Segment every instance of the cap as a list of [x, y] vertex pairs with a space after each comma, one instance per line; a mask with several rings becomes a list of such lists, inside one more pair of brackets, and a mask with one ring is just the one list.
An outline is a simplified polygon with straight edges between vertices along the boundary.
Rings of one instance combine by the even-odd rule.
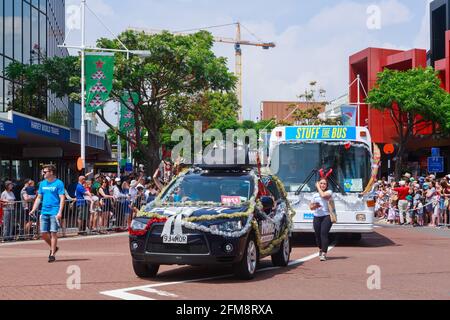
[[136, 187], [136, 189], [140, 189], [138, 188], [144, 189], [144, 186], [142, 184], [138, 184]]
[[138, 182], [136, 180], [132, 180], [130, 184], [131, 189], [132, 188], [135, 188], [137, 186]]
[[121, 179], [119, 178], [115, 178], [115, 182], [121, 182]]
[[109, 176], [106, 176], [106, 179], [108, 182], [112, 180], [111, 179]]
[[98, 179], [100, 176], [100, 174], [97, 174], [93, 177], [96, 179]]
[[400, 181], [399, 184], [401, 186], [405, 186], [406, 184], [406, 182], [404, 181]]
[[409, 173], [405, 173], [404, 177], [405, 176], [407, 178], [411, 178], [411, 174]]
[[432, 174], [429, 176], [432, 180], [436, 179], [436, 176]]
[[413, 182], [417, 181], [413, 178], [410, 178], [411, 183], [412, 182]]

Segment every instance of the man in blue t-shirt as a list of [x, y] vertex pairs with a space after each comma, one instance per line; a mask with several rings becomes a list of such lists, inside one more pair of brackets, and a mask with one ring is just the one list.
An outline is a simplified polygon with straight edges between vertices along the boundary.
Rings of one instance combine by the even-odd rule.
[[89, 211], [88, 204], [84, 196], [91, 197], [90, 192], [86, 190], [85, 186], [86, 180], [86, 176], [79, 176], [78, 182], [75, 193], [76, 197], [77, 216], [78, 218], [79, 234], [84, 235], [86, 234], [87, 223], [89, 220]]
[[60, 223], [65, 202], [65, 190], [63, 182], [56, 178], [56, 165], [45, 165], [42, 172], [44, 179], [39, 185], [38, 195], [32, 209], [29, 214], [34, 215], [42, 200], [42, 206], [40, 220], [40, 230], [43, 238], [50, 248], [50, 254], [48, 258], [48, 262], [55, 262], [55, 255], [59, 248], [57, 246], [57, 232], [60, 227]]

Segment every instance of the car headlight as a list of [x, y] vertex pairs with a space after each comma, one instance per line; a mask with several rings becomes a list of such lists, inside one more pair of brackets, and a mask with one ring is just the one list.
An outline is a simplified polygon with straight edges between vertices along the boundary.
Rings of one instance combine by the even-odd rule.
[[213, 231], [218, 232], [233, 232], [241, 230], [243, 226], [242, 223], [242, 221], [238, 220], [240, 221], [228, 221], [223, 223], [210, 225], [210, 229]]
[[147, 226], [148, 225], [137, 220], [133, 220], [131, 223], [130, 228], [131, 230], [136, 231], [141, 231], [146, 230]]

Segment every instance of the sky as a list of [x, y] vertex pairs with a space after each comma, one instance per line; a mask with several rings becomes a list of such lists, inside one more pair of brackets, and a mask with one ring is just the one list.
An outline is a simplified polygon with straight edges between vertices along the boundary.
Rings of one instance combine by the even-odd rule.
[[[243, 96], [244, 118], [254, 120], [259, 117], [261, 101], [296, 101], [301, 93], [305, 91], [311, 81], [317, 81], [319, 86], [326, 90], [326, 100], [330, 101], [348, 93], [348, 62], [349, 56], [368, 47], [379, 47], [405, 50], [415, 48], [429, 49], [429, 0], [284, 0], [87, 0], [87, 4], [96, 16], [88, 10], [86, 18], [86, 36], [88, 45], [94, 45], [97, 38], [104, 37], [112, 38], [129, 27], [133, 27], [179, 31], [233, 23], [239, 21], [243, 25], [242, 36], [243, 40], [275, 42], [276, 48], [264, 50], [258, 47], [243, 46]], [[80, 5], [80, 0], [66, 0], [67, 13], [66, 22], [66, 35], [71, 30], [67, 37], [66, 44], [79, 45], [81, 40], [74, 12], [70, 7]], [[215, 55], [227, 57], [230, 70], [234, 72], [234, 45], [216, 43], [214, 47]], [[235, 26], [210, 29], [214, 36], [235, 38]]]

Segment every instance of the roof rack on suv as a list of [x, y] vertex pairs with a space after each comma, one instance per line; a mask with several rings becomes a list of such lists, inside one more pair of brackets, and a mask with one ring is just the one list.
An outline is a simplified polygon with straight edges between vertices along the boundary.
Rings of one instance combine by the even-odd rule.
[[194, 164], [194, 166], [203, 170], [214, 171], [249, 171], [253, 170], [256, 166], [251, 164]]

